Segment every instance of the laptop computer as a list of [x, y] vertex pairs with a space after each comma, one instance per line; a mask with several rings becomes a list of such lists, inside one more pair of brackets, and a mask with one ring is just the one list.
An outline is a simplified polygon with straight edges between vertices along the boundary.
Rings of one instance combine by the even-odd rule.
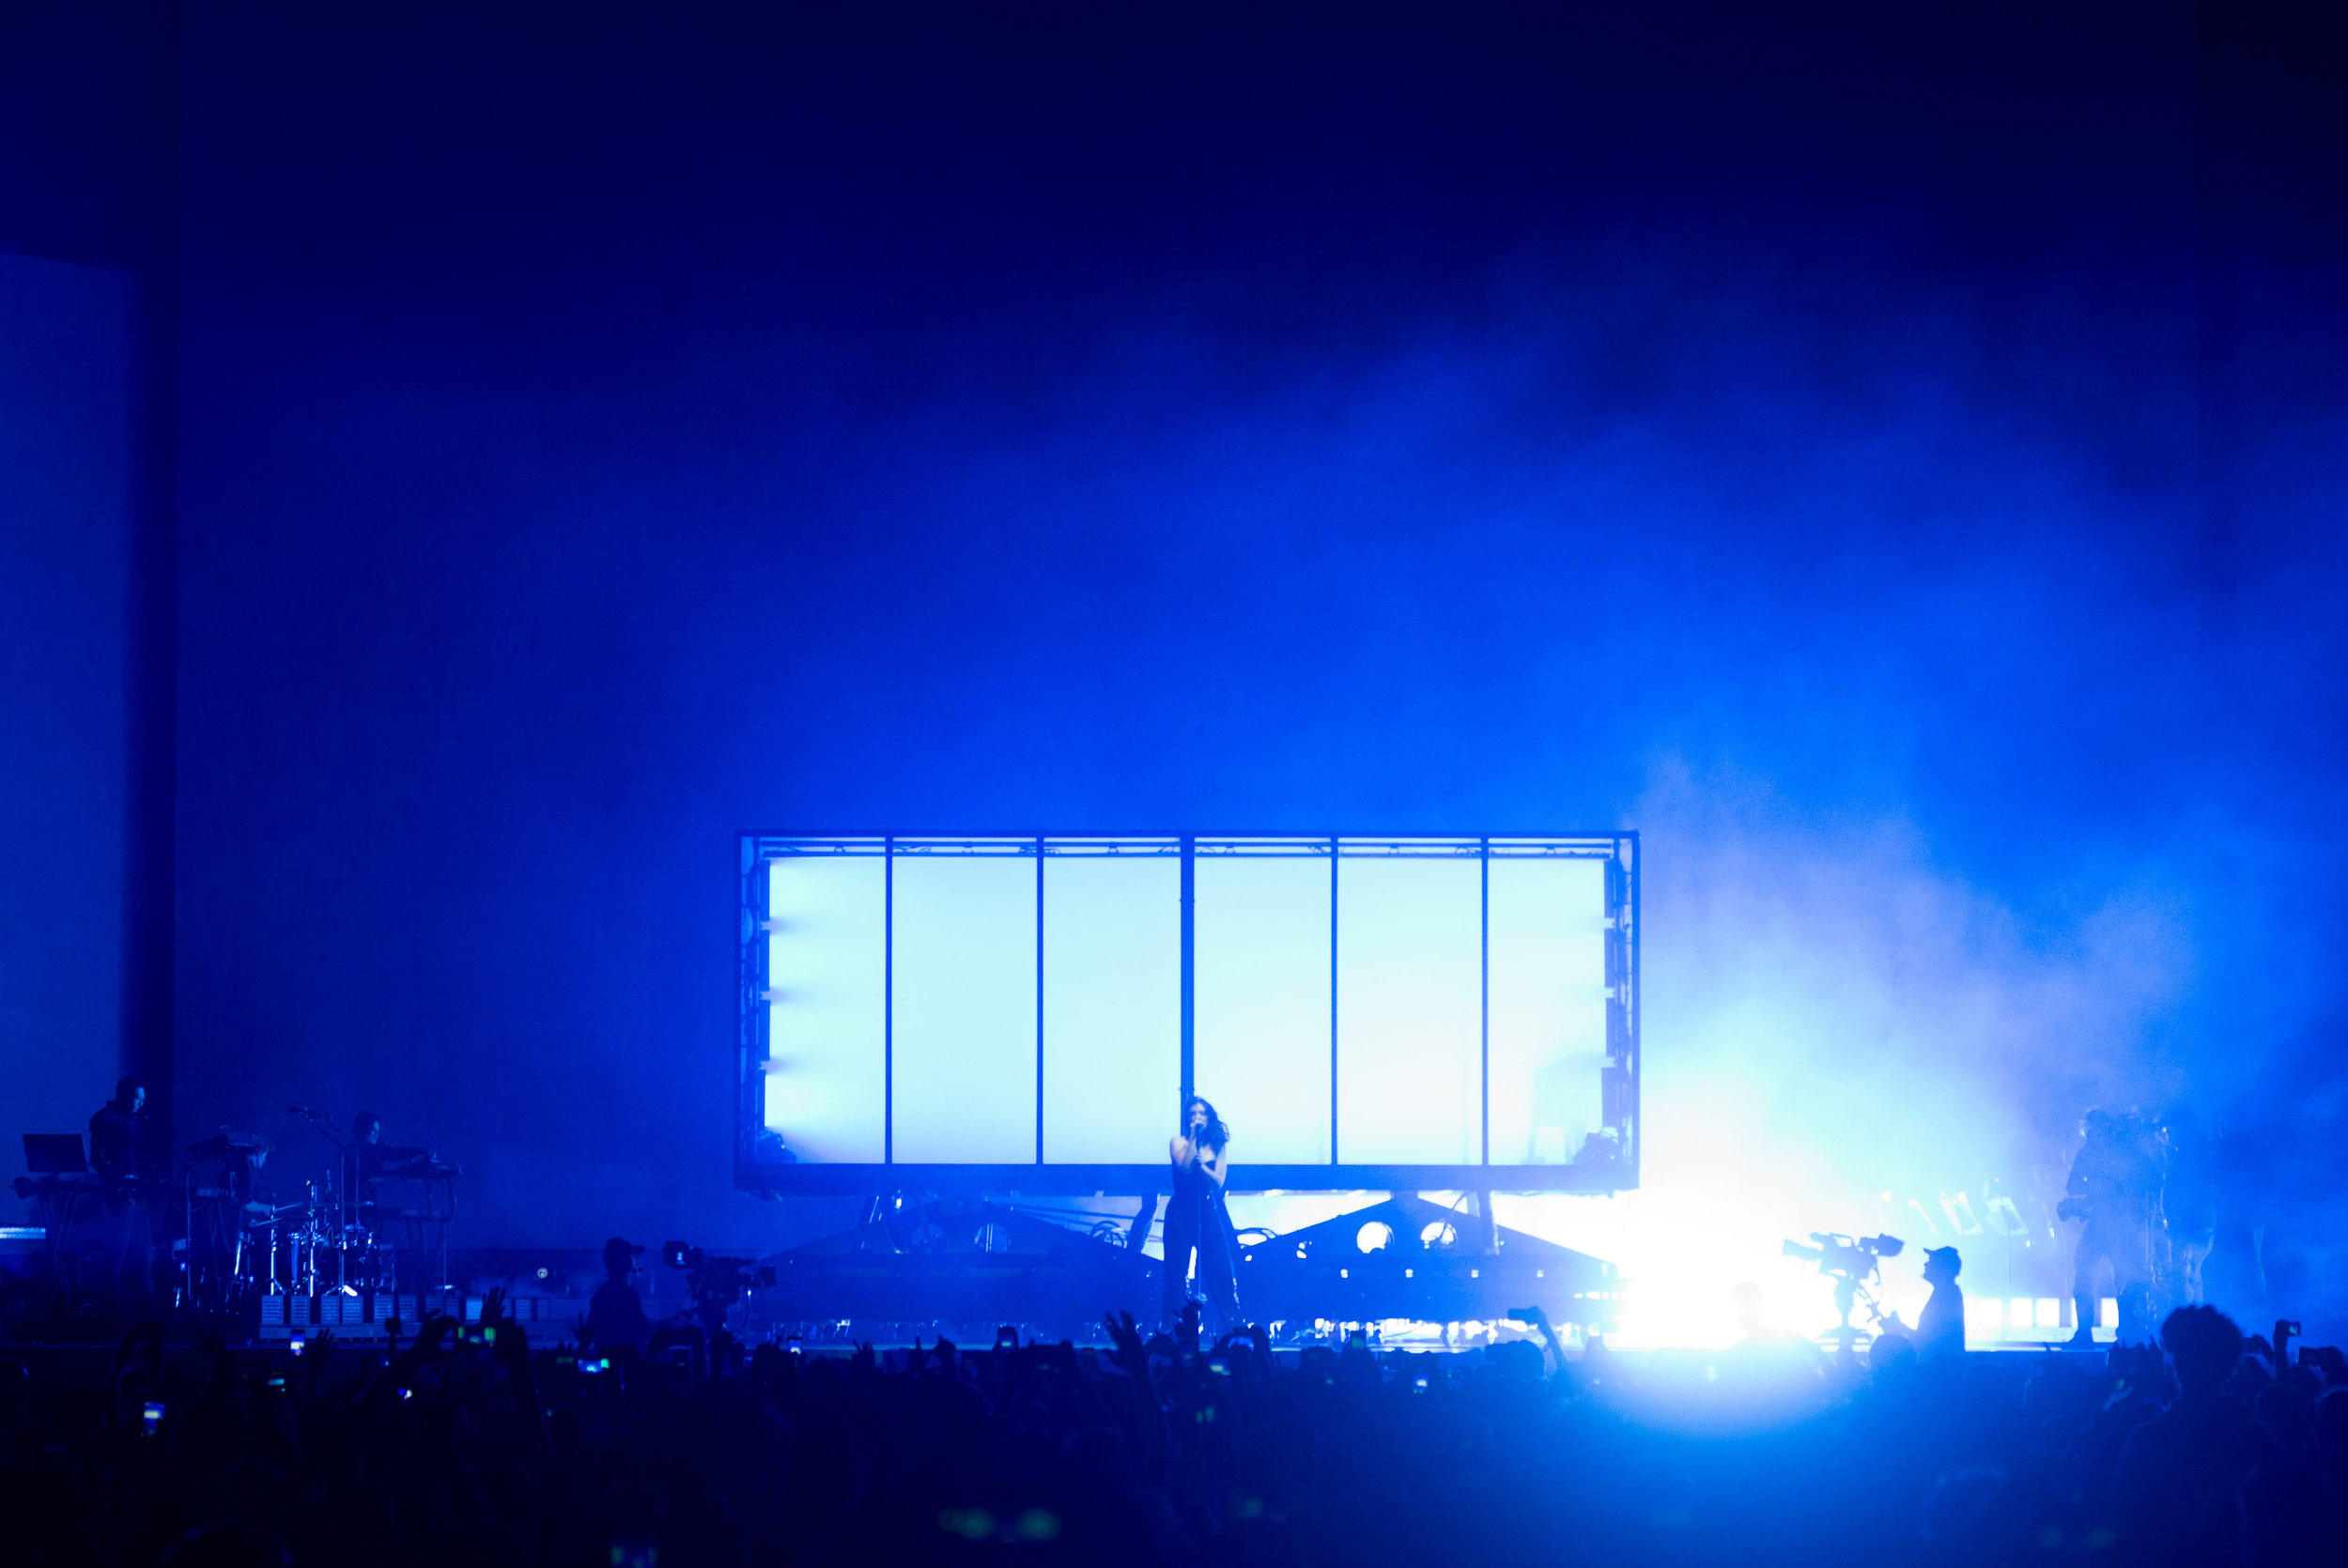
[[56, 1176], [81, 1174], [89, 1170], [85, 1155], [82, 1134], [76, 1132], [63, 1133], [23, 1133], [23, 1138], [28, 1173], [38, 1176]]

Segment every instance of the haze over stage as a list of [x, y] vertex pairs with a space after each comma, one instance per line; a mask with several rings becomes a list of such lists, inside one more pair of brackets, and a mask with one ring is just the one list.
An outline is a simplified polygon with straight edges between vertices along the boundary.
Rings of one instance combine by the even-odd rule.
[[[1527, 11], [1173, 13], [671, 9], [640, 17], [425, 0], [391, 20], [273, 4], [187, 11], [168, 48], [112, 3], [33, 9], [8, 39], [0, 199], [0, 1150], [81, 1127], [126, 1068], [150, 1077], [178, 1152], [229, 1125], [272, 1141], [271, 1182], [329, 1161], [283, 1105], [368, 1106], [465, 1166], [457, 1247], [591, 1252], [616, 1230], [761, 1258], [857, 1222], [857, 1200], [743, 1194], [735, 832], [757, 824], [1463, 829], [1530, 823], [1642, 831], [1648, 1009], [1637, 1194], [1493, 1201], [1500, 1222], [1623, 1266], [1636, 1338], [1722, 1344], [1748, 1280], [1808, 1327], [1832, 1303], [1775, 1248], [1814, 1229], [1963, 1245], [2000, 1301], [2062, 1299], [2073, 1232], [2047, 1218], [2087, 1106], [2163, 1109], [2208, 1177], [2213, 1292], [2267, 1322], [2337, 1277], [2342, 916], [2342, 414], [2338, 54], [2296, 8]], [[1046, 1073], [1044, 1149], [1132, 1145], [1163, 1113]], [[1099, 925], [1100, 952], [1055, 955], [1083, 916], [1044, 927], [1045, 1041], [1106, 1007], [1052, 980], [1161, 937]], [[1225, 1013], [1310, 1012], [1321, 997], [1249, 981], [1224, 1005], [1204, 933], [1199, 1049]], [[1293, 1053], [1241, 1145], [1321, 1091], [1318, 1057]]]
[[799, 1568], [974, 1560], [1190, 1568], [2337, 1566], [2348, 1499], [2348, 7], [2280, 0], [1562, 5], [435, 0], [20, 0], [0, 12], [0, 1564], [122, 1568]]

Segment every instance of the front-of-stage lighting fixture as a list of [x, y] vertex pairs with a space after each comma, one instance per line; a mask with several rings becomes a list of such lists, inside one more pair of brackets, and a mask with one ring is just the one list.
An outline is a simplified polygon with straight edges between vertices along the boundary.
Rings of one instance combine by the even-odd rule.
[[1355, 1240], [1359, 1252], [1369, 1253], [1388, 1247], [1394, 1239], [1394, 1229], [1384, 1222], [1373, 1221], [1362, 1225], [1356, 1233]]

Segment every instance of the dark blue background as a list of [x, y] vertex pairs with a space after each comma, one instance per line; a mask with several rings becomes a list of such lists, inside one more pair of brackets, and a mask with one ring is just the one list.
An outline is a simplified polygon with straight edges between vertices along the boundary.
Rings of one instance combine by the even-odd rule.
[[728, 1192], [734, 829], [744, 826], [1641, 826], [1682, 889], [1705, 884], [1661, 800], [1696, 801], [1762, 850], [1895, 822], [1931, 872], [2008, 911], [2025, 946], [2064, 945], [2117, 897], [2152, 900], [2182, 938], [2178, 976], [2127, 1053], [2021, 1079], [2015, 1117], [2054, 1138], [2092, 1097], [2191, 1098], [2273, 1157], [2236, 1162], [2262, 1209], [2338, 1175], [2342, 719], [2343, 238], [2323, 54], [2239, 49], [2187, 7], [1648, 8], [1613, 18], [1485, 9], [1016, 8], [970, 13], [416, 5], [358, 18], [294, 5], [192, 9], [184, 62], [178, 1058], [182, 1126], [360, 1102], [467, 1161], [470, 1239], [579, 1242], [616, 1229], [772, 1242], [792, 1223]]
[[[122, 274], [28, 256], [0, 255], [0, 1161], [17, 1157], [21, 1133], [77, 1130], [111, 1087], [122, 1028], [123, 946], [118, 899], [124, 881], [128, 381], [131, 289]], [[13, 1196], [0, 1200], [15, 1223]]]

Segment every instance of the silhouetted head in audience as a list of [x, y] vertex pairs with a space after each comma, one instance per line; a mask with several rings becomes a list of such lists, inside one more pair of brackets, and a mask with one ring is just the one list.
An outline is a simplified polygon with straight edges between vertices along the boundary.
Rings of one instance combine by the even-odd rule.
[[2237, 1325], [2215, 1308], [2207, 1305], [2191, 1305], [2172, 1311], [2162, 1326], [2160, 1339], [2173, 1364], [2185, 1401], [2199, 1404], [2213, 1402], [2242, 1358], [2244, 1342]]
[[1871, 1342], [1868, 1352], [1869, 1369], [1880, 1377], [1898, 1376], [1915, 1366], [1918, 1357], [1914, 1340], [1909, 1335], [1895, 1329], [1884, 1329]]
[[1485, 1349], [1486, 1361], [1500, 1381], [1515, 1383], [1539, 1383], [1545, 1371], [1541, 1350], [1531, 1342], [1519, 1340], [1493, 1345]]
[[2291, 1385], [2278, 1384], [2260, 1392], [2253, 1402], [2254, 1412], [2275, 1435], [2288, 1453], [2298, 1453], [2314, 1437], [2314, 1404], [2301, 1389]]
[[190, 1530], [166, 1547], [160, 1560], [164, 1568], [276, 1568], [289, 1560], [283, 1545], [260, 1529], [228, 1525], [205, 1525]]
[[643, 1244], [633, 1244], [619, 1237], [614, 1237], [608, 1239], [603, 1248], [603, 1263], [609, 1277], [614, 1281], [625, 1281], [637, 1271], [637, 1258], [644, 1250]]
[[1953, 1246], [1930, 1249], [1924, 1253], [1923, 1277], [1926, 1283], [1937, 1286], [1954, 1284], [1961, 1272], [1962, 1259], [1958, 1250]]
[[1768, 1328], [1763, 1309], [1764, 1292], [1757, 1283], [1747, 1281], [1738, 1284], [1732, 1289], [1732, 1299], [1739, 1330], [1748, 1341], [1759, 1339], [1767, 1333]]
[[2311, 1432], [2316, 1440], [2327, 1450], [2348, 1455], [2348, 1388], [2334, 1388], [2317, 1400], [2311, 1413]]
[[2234, 1363], [2220, 1390], [2224, 1395], [2249, 1403], [2276, 1385], [2270, 1367], [2274, 1352], [2264, 1336], [2253, 1334], [2246, 1337], [2241, 1354]]

